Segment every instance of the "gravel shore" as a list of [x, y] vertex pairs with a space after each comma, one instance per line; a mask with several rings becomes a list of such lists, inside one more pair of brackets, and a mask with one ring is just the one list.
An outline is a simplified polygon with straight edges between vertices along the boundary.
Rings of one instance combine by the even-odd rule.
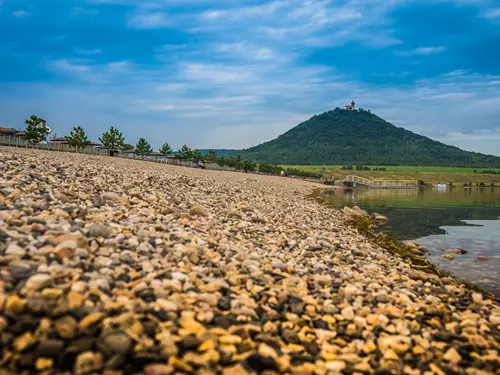
[[344, 213], [320, 205], [308, 198], [317, 185], [305, 181], [240, 173], [207, 171], [128, 160], [3, 147], [0, 152], [0, 374], [130, 374], [167, 375], [173, 373], [225, 374], [287, 373], [295, 375], [350, 374], [500, 374], [500, 306], [448, 278], [440, 278], [411, 268], [407, 263], [372, 244], [346, 225]]

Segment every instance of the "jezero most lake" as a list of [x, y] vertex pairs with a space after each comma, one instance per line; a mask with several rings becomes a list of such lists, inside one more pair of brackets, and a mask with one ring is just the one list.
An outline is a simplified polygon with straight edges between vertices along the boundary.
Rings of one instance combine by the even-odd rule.
[[[500, 188], [481, 187], [463, 188], [441, 189], [430, 188], [414, 189], [371, 189], [357, 188], [348, 191], [332, 190], [330, 194], [331, 201], [336, 207], [351, 206], [358, 206], [370, 212], [376, 212], [386, 215], [390, 222], [381, 228], [399, 240], [414, 240], [430, 250], [429, 259], [442, 269], [451, 273], [458, 278], [471, 282], [495, 294], [500, 297]], [[453, 254], [453, 249], [466, 249], [468, 254], [455, 254], [453, 260], [443, 259], [444, 254]]]

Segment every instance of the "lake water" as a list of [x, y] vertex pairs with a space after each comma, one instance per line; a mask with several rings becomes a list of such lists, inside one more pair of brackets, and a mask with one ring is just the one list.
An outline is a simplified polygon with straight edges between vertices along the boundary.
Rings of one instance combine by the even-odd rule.
[[[381, 228], [399, 240], [414, 240], [430, 250], [429, 259], [440, 268], [453, 274], [458, 278], [472, 282], [500, 297], [500, 188], [469, 188], [437, 189], [372, 189], [356, 188], [352, 191], [332, 190], [329, 196], [332, 204], [339, 207], [356, 205], [370, 212], [376, 212], [386, 215], [389, 219], [389, 223]], [[456, 255], [453, 261], [443, 259], [441, 255], [452, 253], [457, 248], [469, 251], [464, 255]], [[478, 256], [490, 258], [488, 261], [477, 261]], [[448, 249], [442, 252], [442, 248]]]

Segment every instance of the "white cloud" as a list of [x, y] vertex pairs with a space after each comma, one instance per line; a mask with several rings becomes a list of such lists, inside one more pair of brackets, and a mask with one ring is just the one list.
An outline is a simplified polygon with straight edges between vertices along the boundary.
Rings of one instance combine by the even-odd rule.
[[66, 59], [62, 59], [60, 60], [56, 60], [49, 63], [50, 67], [55, 70], [64, 74], [70, 73], [71, 74], [81, 74], [85, 73], [90, 72], [91, 68], [90, 66], [86, 65], [72, 63], [70, 62]]
[[76, 52], [81, 55], [97, 55], [102, 53], [102, 50], [98, 49], [77, 49]]
[[[92, 60], [84, 59], [73, 59], [71, 60], [64, 59], [50, 61], [47, 67], [51, 70], [74, 79], [85, 81], [92, 84], [103, 84], [109, 82], [111, 82], [128, 75], [135, 69], [134, 65], [127, 61], [118, 61], [102, 64], [95, 64]], [[140, 73], [137, 69], [136, 73]]]
[[495, 19], [500, 18], [500, 8], [492, 8], [494, 9], [490, 9], [483, 13], [483, 17], [489, 19]]
[[432, 55], [441, 53], [445, 51], [446, 51], [446, 47], [442, 46], [434, 46], [432, 47], [419, 47], [411, 50], [403, 51], [399, 51], [395, 53], [402, 56], [426, 55]]
[[27, 17], [31, 15], [28, 11], [24, 10], [15, 10], [17, 11], [13, 11], [12, 14], [14, 17], [21, 18]]
[[133, 15], [129, 22], [129, 25], [135, 28], [142, 29], [154, 29], [163, 28], [169, 25], [169, 19], [168, 14], [161, 12], [149, 12], [147, 13], [141, 13]]
[[242, 41], [243, 42], [227, 43], [223, 43], [215, 47], [220, 52], [225, 53], [230, 56], [234, 58], [239, 58], [243, 60], [263, 60], [278, 59], [283, 58], [270, 48], [258, 46], [248, 42]]

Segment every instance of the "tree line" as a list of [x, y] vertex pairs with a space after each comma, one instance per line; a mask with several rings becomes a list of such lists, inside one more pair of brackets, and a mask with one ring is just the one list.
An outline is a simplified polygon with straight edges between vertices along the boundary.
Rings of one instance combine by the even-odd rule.
[[[312, 178], [322, 178], [322, 173], [305, 171], [292, 168], [286, 168], [276, 165], [262, 163], [260, 164], [244, 159], [240, 155], [218, 156], [215, 150], [209, 150], [205, 155], [199, 149], [192, 149], [184, 144], [175, 154], [172, 148], [168, 143], [164, 143], [158, 151], [166, 156], [173, 155], [177, 159], [184, 161], [190, 161], [196, 163], [202, 162], [217, 165], [221, 168], [230, 168], [238, 171], [251, 172], [257, 171], [263, 173], [279, 175], [285, 172], [289, 175]], [[99, 140], [104, 148], [115, 151], [123, 151], [134, 149], [134, 154], [144, 157], [153, 153], [153, 148], [146, 139], [141, 137], [138, 141], [135, 146], [126, 143], [123, 134], [116, 128], [112, 126], [109, 130], [103, 133]], [[28, 126], [24, 132], [23, 136], [29, 143], [36, 144], [40, 143], [48, 134], [49, 130], [45, 128], [40, 127], [41, 119], [34, 115], [24, 121]], [[80, 126], [75, 126], [65, 138], [70, 147], [77, 149], [83, 149], [91, 145], [91, 141], [87, 137], [84, 129]]]

